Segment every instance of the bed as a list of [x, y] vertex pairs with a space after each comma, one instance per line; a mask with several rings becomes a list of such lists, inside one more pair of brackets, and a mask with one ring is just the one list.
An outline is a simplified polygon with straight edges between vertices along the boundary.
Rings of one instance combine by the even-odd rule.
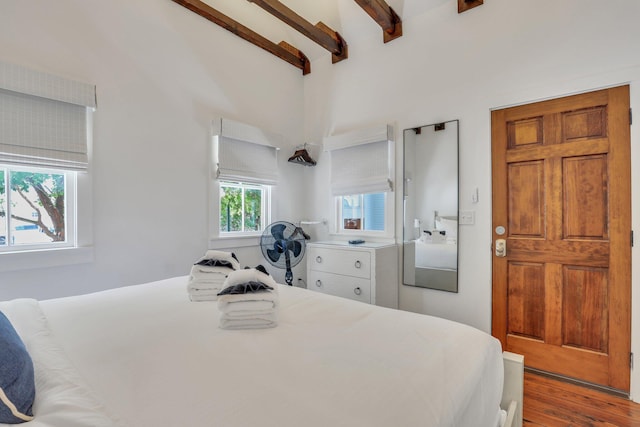
[[35, 419], [24, 425], [32, 427], [128, 426], [132, 427], [219, 426], [231, 427], [422, 426], [489, 427], [520, 424], [519, 406], [522, 392], [521, 360], [503, 356], [499, 341], [471, 327], [438, 318], [380, 307], [279, 284], [278, 326], [269, 329], [225, 330], [218, 327], [220, 314], [215, 302], [191, 302], [186, 294], [187, 276], [79, 296], [41, 301], [22, 299], [0, 302], [0, 309], [12, 323], [33, 359], [36, 379]]

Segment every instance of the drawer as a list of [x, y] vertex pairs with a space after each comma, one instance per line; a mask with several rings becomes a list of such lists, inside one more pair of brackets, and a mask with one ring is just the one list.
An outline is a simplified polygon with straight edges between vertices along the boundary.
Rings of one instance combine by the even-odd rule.
[[324, 272], [370, 279], [371, 275], [371, 254], [365, 251], [347, 250], [330, 248], [311, 247], [308, 251], [308, 267], [314, 271]]
[[371, 303], [371, 284], [370, 280], [360, 278], [344, 276], [330, 273], [311, 271], [308, 277], [308, 289], [367, 303]]

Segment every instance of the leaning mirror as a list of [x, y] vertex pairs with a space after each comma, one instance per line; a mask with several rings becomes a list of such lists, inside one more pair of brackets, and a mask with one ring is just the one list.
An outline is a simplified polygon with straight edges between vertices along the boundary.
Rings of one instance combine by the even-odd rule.
[[404, 284], [408, 285], [454, 292], [458, 291], [457, 269], [458, 263], [458, 120], [418, 127], [404, 130], [404, 236], [403, 240]]

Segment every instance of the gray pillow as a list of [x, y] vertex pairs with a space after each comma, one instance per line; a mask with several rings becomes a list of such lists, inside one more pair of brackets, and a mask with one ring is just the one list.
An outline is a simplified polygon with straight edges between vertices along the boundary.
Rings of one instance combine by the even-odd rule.
[[0, 311], [0, 423], [15, 424], [22, 423], [33, 419], [32, 408], [35, 396], [34, 368], [32, 360], [24, 344], [7, 317]]

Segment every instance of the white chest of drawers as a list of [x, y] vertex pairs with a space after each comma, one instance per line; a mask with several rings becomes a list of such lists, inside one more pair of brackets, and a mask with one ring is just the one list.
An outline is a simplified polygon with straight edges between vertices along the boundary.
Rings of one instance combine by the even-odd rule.
[[398, 253], [396, 244], [368, 243], [357, 245], [339, 242], [319, 242], [307, 244], [307, 288], [316, 291], [392, 308], [398, 308]]

